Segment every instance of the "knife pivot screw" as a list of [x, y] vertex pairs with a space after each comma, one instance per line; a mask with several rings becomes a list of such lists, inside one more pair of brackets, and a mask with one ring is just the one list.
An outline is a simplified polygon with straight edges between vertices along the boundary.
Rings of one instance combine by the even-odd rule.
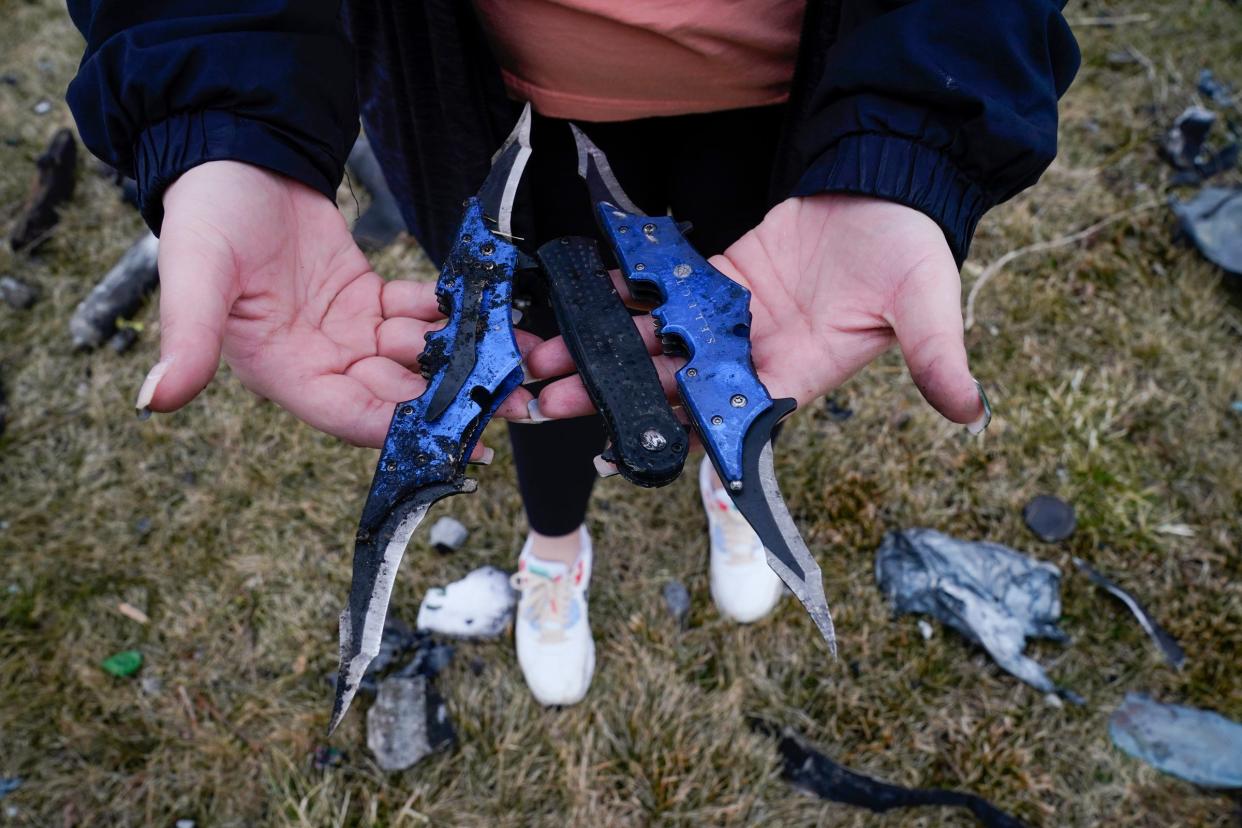
[[480, 251], [483, 255], [488, 256], [492, 255], [495, 250], [495, 245], [489, 242], [483, 244], [480, 249]]
[[638, 263], [634, 266], [636, 271], [643, 271], [647, 268], [644, 263]]
[[728, 485], [731, 491], [741, 491], [743, 487], [742, 481], [730, 481]]
[[732, 406], [736, 408], [741, 408], [746, 406], [747, 402], [747, 398], [744, 395], [736, 394], [732, 396], [730, 401]]
[[723, 417], [719, 415], [716, 415], [711, 418], [711, 423], [716, 426], [722, 425], [724, 421]]
[[620, 225], [618, 228], [618, 232], [623, 234], [628, 232], [629, 229], [627, 225]]
[[396, 471], [397, 467], [396, 461], [389, 459], [385, 464], [385, 470], [389, 472]]
[[400, 414], [403, 416], [410, 416], [413, 412], [413, 407], [409, 405], [403, 405], [400, 410]]
[[685, 278], [691, 274], [692, 268], [687, 264], [683, 263], [675, 266], [673, 270], [674, 277]]
[[642, 229], [644, 234], [652, 234], [656, 231], [656, 227], [653, 223], [649, 223], [644, 225]]
[[649, 429], [641, 435], [641, 444], [643, 448], [649, 451], [658, 451], [664, 448], [667, 444], [667, 440], [663, 434], [657, 430], [653, 429]]

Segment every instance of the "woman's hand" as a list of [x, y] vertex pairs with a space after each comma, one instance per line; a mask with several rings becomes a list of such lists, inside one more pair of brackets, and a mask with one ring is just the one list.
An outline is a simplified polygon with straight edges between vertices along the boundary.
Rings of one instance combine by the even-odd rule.
[[[899, 343], [913, 378], [928, 402], [950, 420], [980, 428], [985, 424], [984, 406], [969, 368], [964, 344], [959, 275], [942, 231], [927, 215], [893, 202], [859, 196], [827, 194], [786, 200], [770, 211], [761, 224], [711, 261], [714, 266], [751, 290], [753, 358], [757, 371], [773, 397], [794, 397], [801, 405], [832, 390], [895, 343]], [[573, 417], [593, 409], [580, 379], [574, 374], [547, 385], [539, 396], [539, 409], [545, 417]], [[573, 372], [573, 365], [560, 337], [535, 347], [528, 357], [528, 372], [536, 377], [555, 377]], [[684, 361], [662, 356], [650, 317], [634, 319], [649, 346], [667, 393], [676, 395], [674, 373]]]
[[[416, 369], [424, 333], [443, 324], [431, 284], [403, 281], [383, 282], [355, 244], [337, 207], [322, 195], [292, 180], [241, 162], [222, 161], [206, 163], [185, 173], [166, 191], [159, 254], [160, 284], [161, 358], [142, 386], [137, 407], [168, 413], [186, 404], [211, 381], [222, 355], [247, 389], [274, 401], [311, 425], [357, 445], [382, 446], [395, 404], [419, 396], [427, 385]], [[528, 420], [529, 392], [520, 388], [500, 407], [499, 416]], [[518, 331], [518, 345], [527, 351], [541, 340]]]

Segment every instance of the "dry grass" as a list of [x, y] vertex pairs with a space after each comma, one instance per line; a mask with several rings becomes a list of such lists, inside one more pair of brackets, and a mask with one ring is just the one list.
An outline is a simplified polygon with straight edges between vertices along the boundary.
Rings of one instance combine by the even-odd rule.
[[[800, 416], [782, 447], [781, 474], [794, 511], [824, 563], [844, 655], [833, 665], [795, 602], [750, 629], [721, 622], [707, 596], [701, 521], [689, 480], [657, 493], [601, 482], [590, 526], [601, 540], [593, 607], [601, 664], [587, 704], [544, 712], [528, 698], [508, 642], [464, 645], [441, 683], [459, 726], [460, 747], [399, 775], [385, 776], [368, 760], [357, 710], [334, 742], [350, 754], [341, 770], [313, 771], [307, 757], [323, 737], [336, 644], [335, 619], [350, 576], [348, 545], [375, 458], [317, 434], [245, 392], [227, 372], [186, 412], [137, 423], [131, 397], [155, 354], [157, 314], [144, 310], [142, 343], [130, 355], [70, 353], [65, 325], [71, 309], [141, 227], [83, 161], [78, 195], [55, 237], [33, 258], [0, 252], [0, 269], [40, 283], [45, 298], [29, 313], [0, 308], [0, 372], [12, 409], [0, 451], [0, 774], [26, 777], [0, 825], [166, 825], [183, 816], [205, 825], [623, 824], [969, 825], [964, 815], [918, 812], [882, 819], [792, 793], [780, 779], [771, 742], [747, 729], [750, 714], [795, 727], [849, 765], [901, 783], [968, 787], [1038, 825], [1226, 825], [1237, 806], [1145, 767], [1110, 746], [1105, 719], [1127, 689], [1242, 716], [1242, 568], [1239, 564], [1242, 418], [1228, 407], [1242, 392], [1237, 291], [1192, 252], [1172, 244], [1172, 218], [1158, 209], [1113, 224], [1082, 244], [1018, 259], [981, 292], [970, 342], [973, 366], [989, 387], [998, 416], [984, 440], [970, 440], [926, 409], [892, 355], [843, 389], [857, 416], [840, 425], [814, 408]], [[1167, 174], [1152, 152], [1157, 128], [1189, 102], [1200, 65], [1242, 86], [1242, 15], [1226, 1], [1075, 3], [1071, 16], [1148, 14], [1122, 26], [1083, 28], [1084, 68], [1064, 107], [1063, 154], [1041, 184], [983, 222], [974, 253], [982, 266], [1014, 248], [1069, 233], [1167, 192]], [[911, 524], [1005, 542], [1061, 565], [1068, 647], [1036, 646], [1058, 679], [1090, 699], [1086, 709], [1055, 709], [951, 633], [923, 642], [912, 618], [892, 619], [872, 580], [873, 550], [885, 530]], [[30, 114], [39, 97], [59, 101], [81, 47], [58, 3], [1, 0], [0, 71], [20, 74], [19, 85], [1, 87], [0, 202], [10, 208], [23, 196], [32, 159], [68, 113]], [[393, 611], [411, 619], [424, 587], [484, 563], [509, 562], [521, 542], [522, 514], [506, 456], [499, 456], [477, 495], [445, 506], [474, 529], [469, 549], [444, 560], [417, 541], [400, 580]], [[1143, 595], [1190, 655], [1186, 671], [1171, 673], [1124, 611], [1070, 571], [1071, 553], [1093, 560]], [[1036, 544], [1020, 524], [1021, 503], [1048, 490], [1077, 504], [1081, 529], [1062, 547]], [[676, 632], [661, 607], [659, 585], [671, 575], [687, 582], [694, 600], [689, 631]], [[129, 646], [143, 650], [148, 688], [103, 674], [99, 659]], [[400, 246], [379, 257], [381, 273], [430, 277], [416, 249]], [[114, 610], [123, 599], [146, 610], [153, 623], [142, 627]], [[1106, 56], [1131, 47], [1148, 63], [1117, 64]]]

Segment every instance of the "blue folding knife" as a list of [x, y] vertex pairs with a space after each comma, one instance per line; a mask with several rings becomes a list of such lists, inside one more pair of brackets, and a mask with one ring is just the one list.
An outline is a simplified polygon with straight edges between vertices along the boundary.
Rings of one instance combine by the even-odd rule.
[[531, 114], [528, 105], [508, 138], [493, 158], [491, 169], [477, 195], [467, 200], [456, 238], [435, 286], [440, 308], [449, 318], [443, 329], [426, 334], [426, 345], [419, 361], [429, 385], [421, 396], [396, 406], [356, 534], [352, 582], [348, 603], [340, 617], [340, 665], [329, 732], [335, 729], [347, 711], [368, 666], [378, 652], [395, 577], [406, 546], [432, 504], [445, 497], [477, 489], [476, 481], [465, 478], [465, 467], [473, 449], [498, 407], [523, 381], [521, 359], [512, 328], [512, 280], [520, 252], [512, 242], [512, 216], [515, 193], [529, 157]]
[[633, 295], [656, 302], [652, 315], [666, 352], [684, 355], [689, 359], [676, 373], [678, 392], [691, 421], [730, 497], [764, 544], [769, 565], [802, 603], [836, 656], [835, 633], [818, 563], [809, 552], [780, 493], [774, 470], [771, 436], [776, 425], [797, 406], [793, 399], [773, 400], [757, 375], [751, 357], [749, 291], [714, 268], [689, 244], [674, 217], [647, 215], [626, 196], [602, 151], [571, 124], [577, 145], [579, 174], [585, 179], [603, 236], [610, 245]]

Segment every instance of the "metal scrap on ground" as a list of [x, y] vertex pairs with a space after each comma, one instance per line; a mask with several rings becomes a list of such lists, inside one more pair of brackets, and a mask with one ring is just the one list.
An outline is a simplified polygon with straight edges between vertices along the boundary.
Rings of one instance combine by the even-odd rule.
[[518, 600], [509, 582], [509, 575], [496, 567], [484, 566], [471, 572], [461, 579], [442, 587], [434, 587], [427, 592], [420, 606], [416, 622], [416, 628], [462, 638], [493, 638], [502, 634], [508, 625]]
[[1109, 720], [1109, 731], [1113, 741], [1120, 749], [1164, 772], [1208, 788], [1242, 788], [1242, 725], [1213, 712], [1182, 706], [1161, 704], [1142, 694], [1130, 693]]
[[691, 604], [690, 597], [687, 589], [680, 581], [670, 580], [663, 585], [662, 594], [666, 607], [679, 626], [684, 626]]
[[878, 813], [900, 808], [923, 806], [966, 807], [986, 828], [1020, 828], [1023, 823], [975, 794], [943, 789], [914, 789], [883, 782], [848, 769], [808, 745], [791, 732], [781, 734], [778, 748], [784, 763], [783, 775], [791, 784], [827, 800], [866, 808]]
[[451, 517], [443, 516], [436, 521], [431, 528], [429, 534], [429, 541], [435, 549], [442, 554], [448, 554], [460, 548], [465, 542], [468, 536], [468, 531], [464, 525]]
[[1176, 185], [1193, 185], [1236, 166], [1239, 158], [1239, 146], [1237, 140], [1231, 140], [1216, 149], [1208, 138], [1218, 117], [1214, 112], [1199, 106], [1192, 106], [1184, 110], [1164, 137], [1160, 144], [1161, 155], [1178, 171], [1170, 182]]
[[1152, 617], [1141, 603], [1128, 592], [1080, 558], [1074, 557], [1073, 561], [1095, 584], [1121, 600], [1130, 610], [1143, 628], [1161, 650], [1169, 664], [1176, 669], [1181, 669], [1185, 662], [1185, 652], [1174, 638]]
[[1002, 668], [1038, 690], [1055, 693], [1075, 703], [1083, 703], [1080, 695], [1056, 685], [1037, 662], [1022, 654], [1028, 635], [1064, 642], [1068, 637], [1056, 626], [1061, 612], [1059, 591], [1061, 572], [1055, 565], [1038, 561], [997, 543], [961, 541], [930, 529], [912, 529], [887, 533], [876, 554], [876, 580], [898, 613], [929, 613], [976, 643], [980, 644]]
[[11, 276], [0, 277], [0, 296], [11, 307], [16, 310], [26, 310], [33, 306], [39, 297], [41, 291], [37, 286]]
[[69, 323], [69, 330], [75, 349], [94, 349], [118, 333], [118, 320], [131, 317], [139, 308], [146, 297], [158, 284], [158, 238], [147, 232], [128, 249], [117, 263], [78, 305]]

